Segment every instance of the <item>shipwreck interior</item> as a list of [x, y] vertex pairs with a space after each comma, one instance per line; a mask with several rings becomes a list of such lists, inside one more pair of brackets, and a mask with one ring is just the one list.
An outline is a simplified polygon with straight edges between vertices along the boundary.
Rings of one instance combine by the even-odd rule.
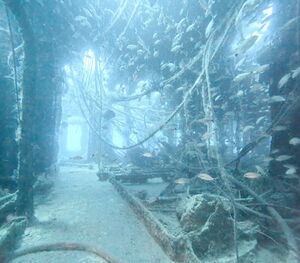
[[0, 0], [0, 263], [78, 263], [170, 263], [174, 262], [191, 263], [300, 263], [300, 0], [47, 0]]

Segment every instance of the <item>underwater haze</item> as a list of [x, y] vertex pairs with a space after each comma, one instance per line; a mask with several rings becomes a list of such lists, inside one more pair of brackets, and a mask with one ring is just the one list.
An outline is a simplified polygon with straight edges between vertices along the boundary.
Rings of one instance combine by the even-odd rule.
[[300, 263], [300, 0], [30, 0], [0, 0], [0, 263], [103, 263], [266, 263]]

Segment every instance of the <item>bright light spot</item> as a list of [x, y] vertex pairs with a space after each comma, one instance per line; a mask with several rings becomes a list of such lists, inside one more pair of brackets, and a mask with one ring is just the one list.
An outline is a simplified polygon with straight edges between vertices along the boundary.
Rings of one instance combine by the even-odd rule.
[[68, 125], [67, 134], [67, 146], [66, 144], [67, 151], [74, 152], [82, 151], [81, 150], [81, 145], [82, 129], [80, 125], [76, 124], [70, 124]]
[[242, 30], [244, 33], [246, 38], [250, 37], [251, 36], [257, 36], [257, 39], [255, 43], [251, 48], [251, 49], [255, 46], [259, 45], [258, 43], [263, 39], [270, 26], [271, 22], [266, 19], [273, 15], [273, 6], [269, 6], [269, 7], [262, 11], [263, 15], [262, 20], [264, 22], [260, 22], [259, 19], [255, 21], [246, 27], [245, 26]]
[[273, 13], [273, 8], [271, 5], [270, 7], [264, 10], [263, 9], [263, 14], [267, 16], [265, 17], [268, 17], [272, 15]]
[[[265, 19], [269, 17], [272, 16], [273, 12], [273, 6], [270, 6], [270, 7], [264, 10], [263, 9], [263, 13], [265, 16], [263, 20], [267, 20]], [[263, 23], [261, 27], [260, 31], [263, 33], [267, 31], [270, 25], [270, 21], [266, 21], [268, 22]]]
[[91, 50], [89, 50], [85, 52], [83, 61], [84, 69], [88, 70], [89, 71], [93, 71], [95, 70], [96, 62], [95, 55], [93, 51]]
[[124, 143], [124, 139], [121, 133], [118, 131], [114, 129], [113, 128], [111, 132], [112, 134], [112, 140], [113, 144], [118, 145], [124, 145], [125, 141]]
[[63, 67], [66, 74], [70, 74], [71, 70], [69, 65], [66, 65]]
[[162, 99], [161, 93], [157, 92], [152, 92], [150, 96], [151, 96], [150, 99], [150, 103], [151, 101], [152, 105], [159, 105]]

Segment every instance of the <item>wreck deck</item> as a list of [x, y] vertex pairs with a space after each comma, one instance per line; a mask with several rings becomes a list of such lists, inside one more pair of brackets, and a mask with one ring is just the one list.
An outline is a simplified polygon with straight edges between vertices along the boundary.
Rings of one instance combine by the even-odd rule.
[[[41, 201], [37, 206], [36, 211], [36, 215], [39, 223], [27, 228], [21, 244], [21, 249], [42, 244], [61, 242], [73, 242], [88, 244], [102, 249], [123, 263], [160, 263], [165, 263], [172, 262], [149, 234], [144, 225], [140, 222], [124, 200], [120, 196], [114, 188], [109, 182], [98, 182], [96, 175], [96, 170], [88, 170], [88, 168], [71, 166], [71, 167], [66, 166], [61, 168], [60, 176], [58, 176], [53, 190], [46, 200]], [[102, 262], [97, 258], [85, 253], [73, 252], [48, 252], [25, 256], [12, 261], [18, 263], [52, 262], [58, 263], [62, 262], [67, 263], [76, 262], [85, 263]]]

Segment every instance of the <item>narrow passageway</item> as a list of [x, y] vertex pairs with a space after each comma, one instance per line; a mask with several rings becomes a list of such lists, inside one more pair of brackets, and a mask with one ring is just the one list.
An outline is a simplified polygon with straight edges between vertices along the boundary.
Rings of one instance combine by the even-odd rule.
[[[171, 260], [186, 263], [300, 263], [300, 11], [300, 0], [47, 0], [0, 0], [0, 263], [78, 263], [104, 262], [105, 258], [110, 263], [167, 263]], [[92, 255], [102, 255], [96, 248], [110, 255], [101, 260]]]
[[[100, 248], [123, 263], [166, 263], [171, 262], [161, 249], [148, 233], [144, 226], [135, 216], [130, 208], [119, 195], [110, 183], [106, 182], [99, 182], [96, 176], [96, 171], [86, 168], [71, 166], [62, 166], [53, 190], [48, 197], [39, 204], [36, 209], [36, 215], [39, 222], [27, 228], [21, 244], [21, 248], [50, 243], [63, 242], [81, 243], [95, 246]], [[22, 257], [12, 262], [18, 263], [41, 263], [45, 262], [50, 263], [82, 263], [105, 262], [100, 259], [88, 254], [79, 252], [47, 252]]]

